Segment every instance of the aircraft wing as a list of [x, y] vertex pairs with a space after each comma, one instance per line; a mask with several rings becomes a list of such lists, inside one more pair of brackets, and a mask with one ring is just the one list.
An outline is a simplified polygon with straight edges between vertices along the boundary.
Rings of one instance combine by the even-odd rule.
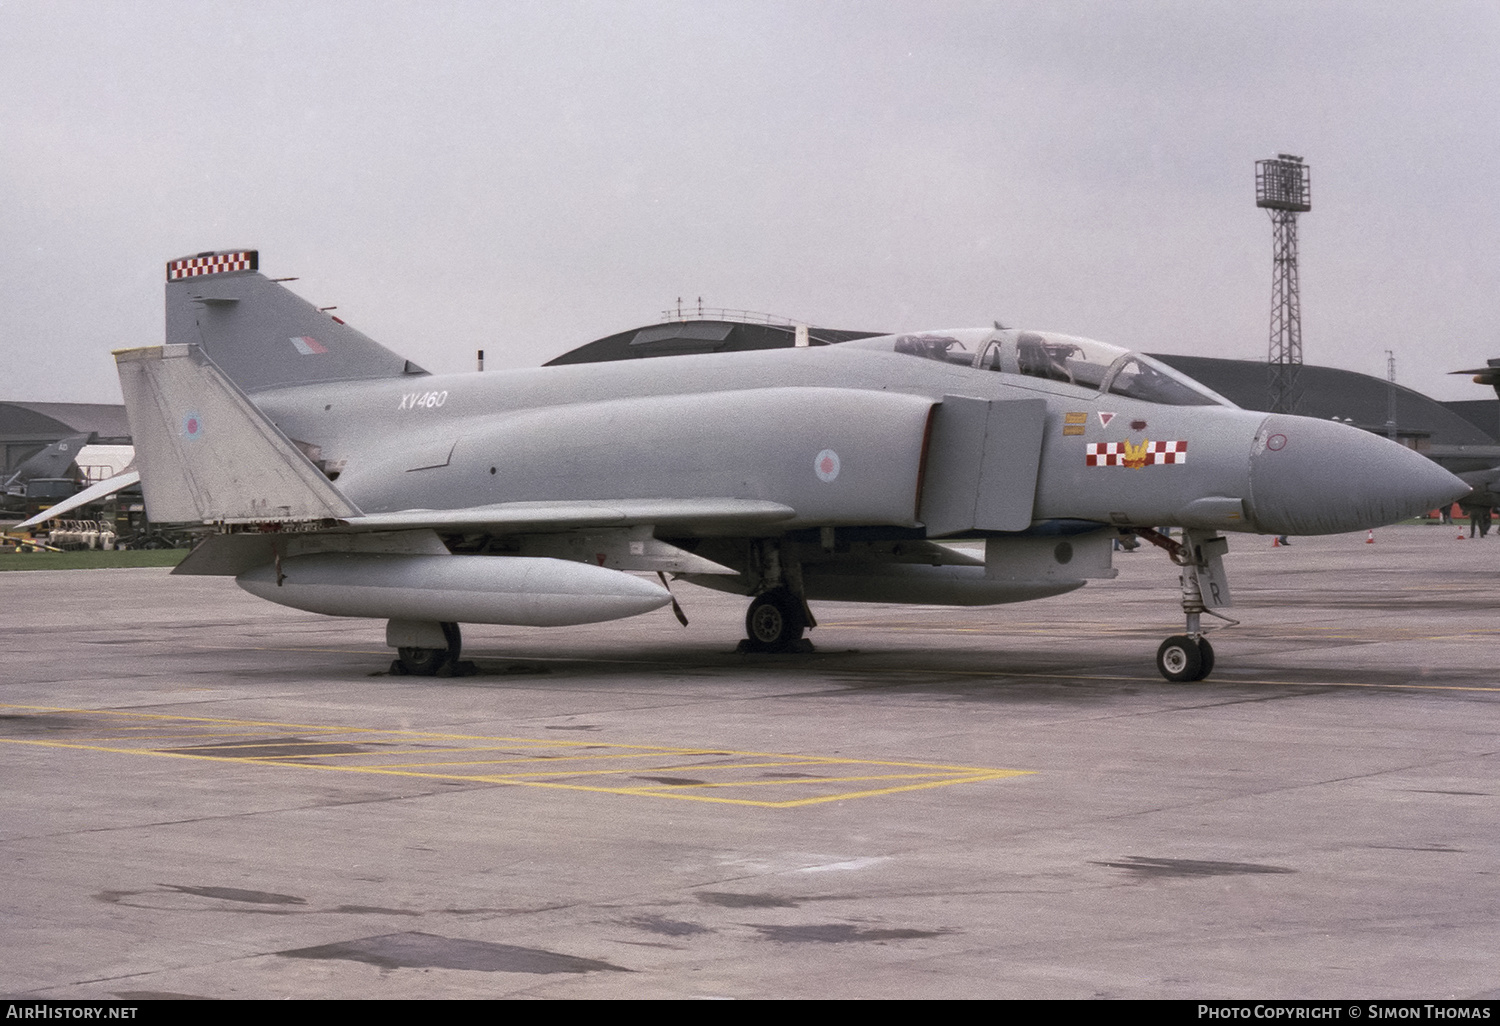
[[351, 529], [384, 531], [423, 528], [445, 531], [484, 530], [502, 533], [599, 527], [619, 527], [641, 524], [715, 531], [782, 521], [796, 516], [793, 507], [770, 501], [733, 498], [662, 498], [582, 501], [513, 502], [451, 510], [409, 510], [348, 518], [342, 522]]
[[453, 510], [413, 510], [327, 521], [320, 531], [255, 532], [209, 535], [173, 573], [179, 574], [236, 575], [285, 555], [315, 552], [348, 552], [434, 555], [447, 552], [438, 533], [480, 532], [519, 538], [523, 553], [584, 561], [615, 569], [656, 570], [677, 574], [738, 575], [738, 571], [655, 538], [652, 530], [663, 525], [711, 534], [792, 518], [796, 512], [789, 506], [758, 500], [699, 498], [607, 501], [517, 502]]
[[40, 524], [136, 484], [140, 481], [140, 473], [134, 469], [125, 472], [95, 484], [17, 525], [14, 529], [26, 529]]

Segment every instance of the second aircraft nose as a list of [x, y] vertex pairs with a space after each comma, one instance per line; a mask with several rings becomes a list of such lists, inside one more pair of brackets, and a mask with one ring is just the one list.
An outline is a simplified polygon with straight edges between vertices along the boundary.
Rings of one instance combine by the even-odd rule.
[[1420, 454], [1379, 436], [1335, 422], [1274, 413], [1265, 419], [1256, 437], [1250, 465], [1250, 520], [1263, 533], [1309, 535], [1340, 533], [1387, 525], [1447, 504], [1470, 492], [1468, 485]]

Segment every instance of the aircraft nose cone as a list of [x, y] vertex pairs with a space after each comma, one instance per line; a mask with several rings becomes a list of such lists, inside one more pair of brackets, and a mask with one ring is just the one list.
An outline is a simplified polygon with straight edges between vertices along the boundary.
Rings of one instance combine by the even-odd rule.
[[1310, 535], [1350, 532], [1392, 523], [1453, 502], [1470, 491], [1469, 486], [1422, 455], [1379, 436], [1335, 422], [1273, 413], [1264, 421], [1256, 437], [1250, 465], [1252, 521], [1264, 533]]

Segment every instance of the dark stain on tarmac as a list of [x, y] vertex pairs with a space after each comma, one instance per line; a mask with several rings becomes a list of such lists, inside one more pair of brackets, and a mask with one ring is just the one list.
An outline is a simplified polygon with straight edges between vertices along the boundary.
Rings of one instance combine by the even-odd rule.
[[39, 714], [0, 714], [0, 725], [7, 736], [23, 736], [69, 730], [100, 729], [99, 721], [77, 716], [41, 713]]
[[536, 974], [583, 973], [598, 971], [629, 972], [633, 971], [606, 962], [537, 949], [458, 938], [449, 938], [418, 932], [407, 932], [365, 938], [306, 948], [277, 952], [284, 957], [314, 960], [344, 960], [366, 963], [385, 969], [407, 968], [424, 969], [432, 968]]
[[794, 908], [799, 906], [799, 901], [770, 894], [746, 894], [726, 892], [696, 892], [695, 897], [701, 902], [727, 908]]
[[711, 929], [694, 923], [669, 919], [653, 915], [642, 915], [621, 921], [627, 925], [659, 935], [673, 937], [682, 937], [715, 932]]
[[761, 933], [764, 939], [785, 943], [823, 943], [880, 942], [894, 940], [932, 938], [956, 932], [948, 929], [929, 930], [864, 928], [845, 923], [829, 923], [792, 926], [749, 924]]
[[161, 884], [158, 885], [179, 892], [207, 898], [255, 904], [306, 905], [306, 899], [300, 897], [278, 893], [223, 887], [198, 887]]
[[1133, 871], [1143, 876], [1154, 877], [1193, 877], [1250, 874], [1276, 874], [1297, 872], [1290, 868], [1260, 864], [1180, 859], [1156, 859], [1131, 856], [1120, 862], [1107, 862], [1095, 861], [1090, 864]]
[[666, 776], [634, 776], [632, 779], [654, 782], [662, 784], [678, 786], [699, 785], [705, 783], [703, 781], [691, 778], [686, 778]]

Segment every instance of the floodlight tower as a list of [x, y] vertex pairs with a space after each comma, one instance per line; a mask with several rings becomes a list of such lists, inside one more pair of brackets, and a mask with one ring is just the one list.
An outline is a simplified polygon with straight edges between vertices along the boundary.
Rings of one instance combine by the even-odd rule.
[[1296, 403], [1296, 377], [1302, 361], [1297, 245], [1297, 215], [1310, 210], [1310, 170], [1301, 157], [1279, 153], [1276, 159], [1256, 161], [1257, 206], [1268, 209], [1274, 229], [1273, 260], [1273, 294], [1268, 361], [1272, 412], [1291, 413]]

